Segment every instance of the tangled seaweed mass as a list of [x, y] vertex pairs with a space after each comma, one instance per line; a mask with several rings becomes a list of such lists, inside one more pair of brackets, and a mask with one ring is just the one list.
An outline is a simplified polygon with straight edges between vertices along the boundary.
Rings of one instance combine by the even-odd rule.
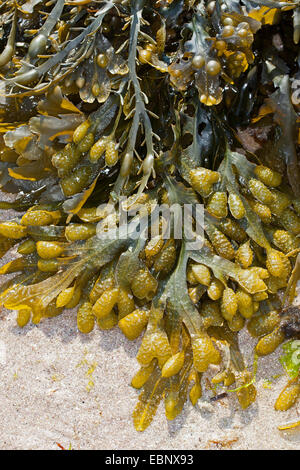
[[[133, 417], [135, 428], [142, 432], [150, 423], [162, 398], [167, 418], [174, 419], [181, 411], [188, 397], [194, 406], [202, 396], [201, 379], [212, 363], [219, 368], [211, 383], [235, 392], [243, 409], [255, 401], [255, 365], [248, 370], [238, 345], [238, 332], [245, 327], [257, 341], [254, 359], [272, 353], [280, 344], [299, 338], [300, 326], [299, 310], [292, 305], [300, 270], [300, 180], [298, 160], [300, 95], [300, 5], [299, 1], [247, 0], [130, 0], [92, 1], [82, 0], [18, 1], [0, 1], [0, 67], [1, 159], [2, 220], [0, 224], [1, 257], [9, 251], [16, 256], [0, 268], [2, 278], [0, 305], [17, 311], [17, 322], [20, 327], [62, 314], [65, 309], [76, 309], [78, 330], [86, 335], [95, 328], [108, 329], [118, 326], [130, 341], [143, 335], [137, 359], [141, 367], [132, 380], [132, 386], [142, 390]], [[171, 236], [165, 238], [163, 214], [150, 218], [159, 230], [153, 238], [148, 231], [138, 238], [125, 231], [118, 217], [120, 206], [137, 225], [153, 216], [154, 207], [161, 204], [177, 206], [204, 204], [204, 220], [199, 235], [192, 210], [192, 230], [202, 247], [191, 250], [185, 237], [175, 237], [175, 214], [171, 220]], [[293, 375], [274, 406], [283, 411], [292, 406], [300, 395], [299, 364], [294, 364]]]

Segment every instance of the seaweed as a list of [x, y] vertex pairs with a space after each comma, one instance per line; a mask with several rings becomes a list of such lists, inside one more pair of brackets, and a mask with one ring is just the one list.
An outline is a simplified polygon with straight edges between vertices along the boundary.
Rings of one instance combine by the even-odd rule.
[[[0, 305], [17, 312], [17, 322], [20, 327], [62, 314], [67, 309], [76, 309], [78, 332], [88, 334], [97, 328], [104, 330], [118, 327], [131, 342], [143, 334], [137, 357], [140, 367], [130, 384], [141, 391], [133, 416], [135, 428], [141, 432], [149, 426], [162, 399], [169, 421], [179, 415], [188, 398], [194, 406], [201, 398], [205, 375], [212, 365], [219, 368], [211, 384], [222, 384], [222, 394], [235, 393], [243, 409], [256, 400], [255, 378], [260, 356], [268, 355], [283, 344], [282, 363], [292, 378], [276, 401], [275, 408], [283, 411], [293, 405], [299, 396], [299, 367], [293, 363], [299, 332], [299, 311], [292, 306], [299, 277], [300, 221], [298, 137], [299, 109], [297, 86], [299, 79], [299, 2], [278, 2], [271, 0], [168, 1], [128, 0], [95, 1], [17, 2], [9, 0], [0, 4], [1, 23], [0, 82], [0, 160], [3, 219], [0, 223], [0, 256], [15, 254], [0, 270], [5, 280], [1, 286]], [[239, 347], [239, 331], [245, 328], [257, 341], [252, 369], [247, 366]], [[12, 218], [6, 217], [5, 210], [14, 210]]]

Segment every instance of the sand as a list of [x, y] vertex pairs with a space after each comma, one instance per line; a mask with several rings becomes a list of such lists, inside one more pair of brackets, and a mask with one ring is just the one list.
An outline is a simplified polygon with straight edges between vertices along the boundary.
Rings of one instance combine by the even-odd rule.
[[[16, 313], [2, 309], [0, 315], [0, 449], [59, 449], [58, 443], [65, 448], [80, 449], [148, 449], [152, 450], [173, 449], [300, 449], [300, 426], [293, 432], [282, 432], [276, 427], [290, 420], [300, 420], [300, 403], [285, 413], [274, 411], [274, 402], [287, 381], [287, 376], [278, 361], [281, 350], [259, 361], [256, 386], [258, 394], [256, 402], [245, 411], [241, 410], [234, 393], [218, 402], [211, 403], [212, 392], [204, 386], [203, 400], [195, 408], [187, 401], [181, 415], [171, 422], [166, 420], [162, 402], [152, 423], [146, 431], [139, 433], [134, 429], [131, 416], [139, 393], [129, 385], [132, 377], [138, 369], [136, 358], [140, 340], [130, 342], [123, 336], [118, 328], [108, 331], [95, 330], [86, 337], [77, 331], [75, 312], [68, 310], [59, 317], [44, 320], [38, 325], [29, 325], [21, 330], [16, 323]], [[254, 342], [245, 331], [240, 336], [240, 345], [248, 364], [252, 365]], [[7, 219], [14, 216], [13, 210], [3, 214]], [[0, 264], [7, 262], [10, 258], [9, 252]], [[300, 303], [299, 295], [295, 303]]]
[[[136, 432], [133, 426], [131, 415], [137, 399], [137, 391], [130, 387], [130, 379], [139, 366], [135, 358], [140, 341], [128, 342], [117, 328], [110, 331], [95, 331], [87, 337], [77, 331], [74, 313], [69, 311], [57, 318], [46, 320], [37, 326], [30, 325], [21, 330], [16, 326], [15, 313], [1, 310], [0, 317], [0, 449], [59, 449], [58, 443], [65, 448], [80, 449], [178, 449], [298, 449], [300, 445], [300, 430], [292, 433], [279, 431], [277, 426], [291, 419], [299, 418], [300, 405], [286, 413], [276, 412], [273, 407], [276, 397], [286, 382], [286, 377], [277, 360], [279, 352], [260, 361], [257, 377], [258, 400], [248, 410], [241, 411], [234, 394], [215, 403], [209, 402], [213, 392], [204, 388], [204, 401], [194, 408], [190, 403], [186, 403], [182, 414], [171, 423], [166, 420], [162, 403], [151, 426], [143, 433]], [[239, 339], [247, 359], [251, 363], [253, 342], [244, 332]], [[283, 374], [274, 380], [273, 375]]]

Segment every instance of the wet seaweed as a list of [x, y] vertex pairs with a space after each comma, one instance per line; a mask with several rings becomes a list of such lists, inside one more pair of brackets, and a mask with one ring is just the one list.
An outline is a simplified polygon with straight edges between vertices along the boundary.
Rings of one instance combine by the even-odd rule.
[[[299, 333], [299, 311], [292, 306], [299, 277], [300, 200], [299, 195], [299, 104], [297, 87], [299, 83], [299, 2], [215, 0], [210, 2], [173, 0], [150, 2], [145, 0], [17, 2], [8, 0], [0, 3], [0, 118], [0, 178], [3, 197], [1, 210], [15, 210], [13, 218], [0, 221], [1, 257], [13, 249], [17, 255], [0, 269], [2, 275], [17, 273], [1, 287], [0, 304], [16, 312], [19, 327], [62, 314], [67, 309], [77, 309], [77, 329], [83, 334], [118, 327], [130, 341], [144, 335], [137, 356], [140, 368], [131, 381], [134, 388], [142, 390], [132, 418], [138, 432], [150, 425], [160, 401], [164, 400], [167, 419], [173, 420], [181, 411], [188, 397], [194, 406], [202, 397], [202, 377], [212, 365], [219, 368], [212, 380], [213, 387], [222, 384], [221, 397], [235, 392], [242, 408], [250, 406], [256, 398], [255, 373], [258, 359], [285, 343], [285, 363], [294, 374], [274, 405], [277, 410], [287, 410], [300, 397], [299, 370], [291, 361]], [[245, 327], [257, 341], [253, 368], [247, 366], [239, 348], [238, 333]], [[163, 206], [174, 208], [167, 225], [166, 216], [156, 209]], [[190, 207], [182, 228], [178, 223], [183, 207]], [[203, 219], [199, 225], [196, 206], [204, 207]], [[129, 226], [122, 223], [122, 213], [130, 221]]]

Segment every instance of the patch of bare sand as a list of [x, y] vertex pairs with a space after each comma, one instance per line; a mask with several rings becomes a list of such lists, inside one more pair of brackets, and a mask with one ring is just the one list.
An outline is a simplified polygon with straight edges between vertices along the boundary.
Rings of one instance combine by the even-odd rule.
[[[290, 419], [299, 418], [300, 405], [286, 413], [276, 412], [273, 407], [276, 397], [287, 380], [278, 362], [279, 352], [260, 360], [257, 378], [258, 397], [256, 403], [244, 412], [240, 409], [234, 394], [214, 404], [209, 403], [210, 391], [204, 389], [204, 403], [194, 408], [189, 402], [185, 405], [183, 413], [172, 422], [166, 421], [162, 403], [152, 424], [144, 433], [137, 433], [133, 427], [131, 414], [139, 394], [129, 386], [132, 375], [139, 368], [135, 358], [140, 341], [128, 342], [117, 328], [106, 332], [97, 330], [87, 337], [78, 333], [74, 313], [68, 312], [57, 318], [46, 320], [37, 326], [28, 326], [22, 330], [17, 327], [14, 315], [3, 310], [0, 314], [0, 344], [1, 348], [0, 377], [0, 449], [58, 449], [57, 442], [66, 448], [70, 446], [74, 449], [219, 449], [223, 448], [240, 449], [298, 449], [300, 444], [300, 432], [282, 433], [276, 427]], [[253, 341], [244, 332], [239, 341], [250, 365], [253, 357]], [[272, 377], [278, 374], [283, 374], [278, 379]]]

